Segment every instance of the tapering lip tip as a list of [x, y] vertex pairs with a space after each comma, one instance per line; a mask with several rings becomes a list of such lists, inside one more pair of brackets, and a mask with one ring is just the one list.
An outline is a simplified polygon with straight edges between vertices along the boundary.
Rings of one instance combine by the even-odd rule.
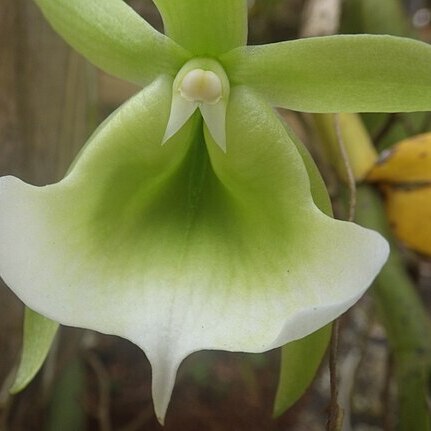
[[157, 415], [157, 420], [161, 426], [164, 426], [165, 422], [165, 417], [163, 416]]

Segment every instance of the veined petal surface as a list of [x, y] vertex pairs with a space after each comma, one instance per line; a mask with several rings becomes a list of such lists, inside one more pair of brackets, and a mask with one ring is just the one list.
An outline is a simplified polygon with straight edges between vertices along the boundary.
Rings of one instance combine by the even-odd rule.
[[189, 58], [189, 54], [170, 39], [153, 28], [122, 0], [35, 0], [46, 18], [57, 32], [72, 46], [94, 64], [107, 72], [140, 85], [145, 85], [153, 80], [163, 72], [174, 76], [183, 63]]
[[326, 112], [404, 112], [431, 110], [431, 46], [422, 42], [392, 36], [370, 35], [338, 35], [333, 36], [302, 39], [268, 45], [240, 47], [224, 55], [220, 59], [231, 81], [231, 85], [242, 84], [251, 86], [267, 98], [273, 105], [300, 111], [321, 113]]
[[30, 186], [13, 177], [0, 179], [0, 275], [23, 301], [38, 312], [63, 324], [88, 328], [130, 339], [144, 350], [153, 367], [153, 396], [158, 419], [163, 421], [179, 364], [190, 353], [203, 349], [261, 352], [305, 336], [331, 321], [348, 308], [362, 295], [384, 263], [388, 252], [386, 243], [377, 233], [325, 216], [313, 203], [307, 174], [302, 159], [282, 124], [269, 106], [250, 90], [243, 87], [233, 88], [227, 112], [227, 153], [223, 152], [207, 130], [203, 138], [201, 117], [195, 114], [167, 145], [160, 146], [169, 116], [172, 79], [163, 76], [126, 104], [101, 126], [82, 153], [69, 175], [59, 183], [44, 187]]
[[179, 44], [196, 56], [216, 56], [239, 46], [245, 45], [247, 41], [247, 0], [153, 0], [162, 15], [165, 28], [165, 33]]

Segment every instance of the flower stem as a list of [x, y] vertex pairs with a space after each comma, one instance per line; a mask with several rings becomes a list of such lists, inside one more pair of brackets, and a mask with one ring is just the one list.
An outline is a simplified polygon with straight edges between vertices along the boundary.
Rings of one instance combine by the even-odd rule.
[[333, 321], [329, 356], [329, 372], [330, 376], [331, 398], [327, 428], [328, 431], [337, 431], [341, 429], [343, 422], [343, 411], [338, 402], [338, 372], [337, 361], [339, 341], [339, 319]]

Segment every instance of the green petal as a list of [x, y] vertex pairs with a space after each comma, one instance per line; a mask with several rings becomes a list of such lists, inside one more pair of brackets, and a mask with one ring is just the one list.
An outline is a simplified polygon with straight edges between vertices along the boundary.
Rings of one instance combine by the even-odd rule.
[[189, 353], [204, 349], [261, 352], [305, 336], [325, 325], [347, 309], [362, 295], [381, 267], [387, 256], [387, 244], [378, 234], [351, 224], [329, 218], [317, 209], [311, 197], [308, 177], [301, 158], [282, 124], [269, 106], [247, 88], [233, 88], [226, 117], [227, 153], [223, 152], [206, 129], [203, 140], [201, 116], [195, 115], [166, 145], [161, 146], [170, 110], [172, 79], [163, 76], [126, 104], [96, 132], [69, 175], [58, 184], [40, 188], [27, 185], [11, 176], [0, 180], [0, 275], [21, 299], [37, 311], [63, 324], [88, 328], [130, 339], [144, 350], [153, 367], [153, 398], [159, 420], [163, 421], [179, 364]]
[[47, 19], [58, 33], [69, 43], [89, 60], [102, 69], [114, 75], [141, 85], [145, 85], [164, 72], [173, 76], [187, 59], [189, 54], [171, 40], [154, 29], [136, 13], [123, 0], [34, 0]]
[[329, 216], [333, 216], [332, 204], [324, 181], [311, 155], [308, 150], [295, 134], [288, 126], [288, 125], [284, 123], [287, 134], [296, 147], [297, 150], [301, 157], [308, 175], [310, 183], [310, 191], [315, 205], [324, 213]]
[[431, 45], [413, 40], [389, 36], [353, 35], [335, 36], [304, 39], [261, 46], [242, 47], [224, 55], [221, 59], [232, 84], [247, 84], [262, 93], [273, 105], [301, 111], [314, 112], [397, 112], [422, 111], [431, 109]]
[[28, 308], [25, 309], [23, 343], [23, 348], [20, 362], [15, 380], [10, 390], [11, 393], [16, 393], [24, 389], [32, 380], [42, 366], [48, 353], [58, 329], [59, 324], [42, 316]]
[[247, 0], [239, 0], [154, 0], [162, 16], [166, 34], [196, 56], [216, 56], [239, 46], [245, 45], [247, 40]]

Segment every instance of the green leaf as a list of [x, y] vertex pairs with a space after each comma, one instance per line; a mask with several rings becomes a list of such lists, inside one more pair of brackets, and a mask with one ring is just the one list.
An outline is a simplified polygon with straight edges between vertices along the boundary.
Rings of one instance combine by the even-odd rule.
[[247, 40], [247, 0], [154, 0], [162, 16], [166, 34], [196, 56], [216, 56], [239, 46], [245, 45]]
[[159, 75], [164, 73], [174, 76], [178, 70], [190, 55], [171, 40], [153, 28], [122, 0], [34, 0], [47, 19], [59, 34], [78, 51], [93, 63], [102, 69], [112, 74], [140, 85], [144, 85], [155, 79]]
[[391, 252], [387, 263], [382, 270], [375, 282], [372, 291], [375, 297], [378, 312], [383, 321], [391, 350], [397, 386], [398, 407], [396, 413], [398, 417], [398, 430], [402, 431], [419, 430], [429, 431], [431, 427], [431, 415], [429, 407], [429, 390], [431, 371], [431, 322], [428, 310], [420, 296], [406, 268], [404, 256], [398, 251], [397, 243], [392, 235], [383, 204], [377, 192], [369, 186], [363, 185], [357, 189], [357, 221], [363, 225], [377, 230], [387, 237], [391, 244]]
[[[83, 401], [85, 395], [86, 383], [86, 370], [81, 359], [78, 357], [67, 363], [55, 380], [51, 398], [46, 426], [43, 430], [50, 431], [78, 431], [86, 429], [86, 419], [85, 405]], [[103, 383], [99, 382], [99, 390], [101, 393], [100, 386], [102, 384], [110, 385], [108, 378]], [[99, 402], [102, 406], [104, 394], [99, 393], [98, 397], [103, 398]], [[107, 410], [106, 414], [109, 414]]]
[[345, 0], [343, 4], [341, 24], [341, 33], [355, 33], [388, 34], [398, 36], [413, 36], [413, 30], [408, 19], [405, 7], [401, 0]]
[[42, 366], [48, 353], [59, 325], [55, 322], [46, 318], [26, 307], [25, 309], [23, 343], [23, 347], [21, 359], [15, 380], [9, 391], [14, 394], [24, 389], [32, 380]]
[[431, 109], [431, 46], [421, 42], [403, 38], [388, 36], [356, 35], [340, 35], [305, 39], [260, 46], [241, 47], [221, 57], [222, 62], [231, 81], [231, 85], [247, 84], [268, 98], [273, 105], [301, 111], [321, 113], [326, 112], [375, 112], [422, 111]]
[[330, 340], [331, 334], [331, 324], [311, 334], [306, 337], [283, 346], [280, 370], [281, 373], [274, 405], [273, 416], [277, 417], [281, 415], [297, 401], [304, 393], [313, 380], [320, 365]]

